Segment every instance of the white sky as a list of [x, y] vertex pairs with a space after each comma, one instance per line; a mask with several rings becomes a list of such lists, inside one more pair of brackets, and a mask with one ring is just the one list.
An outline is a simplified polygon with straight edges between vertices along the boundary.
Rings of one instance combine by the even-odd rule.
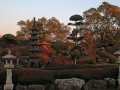
[[21, 20], [25, 20], [30, 19], [30, 20], [34, 17], [38, 18], [36, 19], [43, 17], [43, 16], [47, 18], [56, 17], [61, 22], [66, 24], [69, 23], [69, 17], [75, 14], [79, 14], [82, 15], [82, 12], [92, 7], [96, 7], [95, 8], [102, 4], [103, 1], [106, 1], [110, 3], [115, 5], [120, 6], [120, 0], [0, 0], [0, 35], [6, 34], [10, 33], [15, 35], [18, 30], [20, 29], [18, 25], [17, 26], [17, 22]]

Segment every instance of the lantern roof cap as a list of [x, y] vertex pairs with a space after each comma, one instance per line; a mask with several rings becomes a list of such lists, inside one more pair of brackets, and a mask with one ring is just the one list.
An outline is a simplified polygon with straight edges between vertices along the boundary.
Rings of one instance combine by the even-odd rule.
[[8, 50], [8, 54], [2, 57], [2, 59], [15, 59], [16, 57], [17, 56], [13, 56], [11, 53], [11, 50]]

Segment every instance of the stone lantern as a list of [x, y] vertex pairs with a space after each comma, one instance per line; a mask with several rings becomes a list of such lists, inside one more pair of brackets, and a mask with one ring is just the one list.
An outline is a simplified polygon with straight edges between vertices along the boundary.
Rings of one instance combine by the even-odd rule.
[[8, 49], [8, 54], [2, 57], [3, 60], [4, 58], [5, 62], [4, 68], [6, 68], [7, 74], [6, 80], [6, 84], [4, 86], [4, 90], [13, 90], [13, 86], [14, 86], [12, 82], [12, 68], [14, 68], [13, 60], [16, 59], [16, 56], [11, 55], [11, 51], [9, 50]]

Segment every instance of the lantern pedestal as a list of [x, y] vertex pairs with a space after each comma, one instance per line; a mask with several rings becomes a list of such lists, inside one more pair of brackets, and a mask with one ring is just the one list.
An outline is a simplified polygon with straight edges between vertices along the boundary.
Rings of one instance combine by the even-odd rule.
[[4, 90], [13, 90], [14, 85], [12, 84], [8, 84], [4, 85]]
[[[13, 90], [14, 84], [13, 86], [12, 79], [12, 69], [14, 66], [15, 65], [11, 65], [7, 64], [9, 65], [4, 65], [4, 67], [8, 67], [6, 69], [7, 72], [6, 83], [4, 86], [4, 90]], [[11, 67], [8, 66], [13, 66]]]

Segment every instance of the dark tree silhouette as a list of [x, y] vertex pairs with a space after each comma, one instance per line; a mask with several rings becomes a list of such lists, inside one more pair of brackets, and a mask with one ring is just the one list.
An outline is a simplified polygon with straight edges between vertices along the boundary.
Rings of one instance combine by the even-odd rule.
[[0, 40], [2, 48], [3, 47], [9, 47], [14, 46], [18, 44], [18, 41], [14, 35], [10, 34], [6, 34], [2, 36]]

